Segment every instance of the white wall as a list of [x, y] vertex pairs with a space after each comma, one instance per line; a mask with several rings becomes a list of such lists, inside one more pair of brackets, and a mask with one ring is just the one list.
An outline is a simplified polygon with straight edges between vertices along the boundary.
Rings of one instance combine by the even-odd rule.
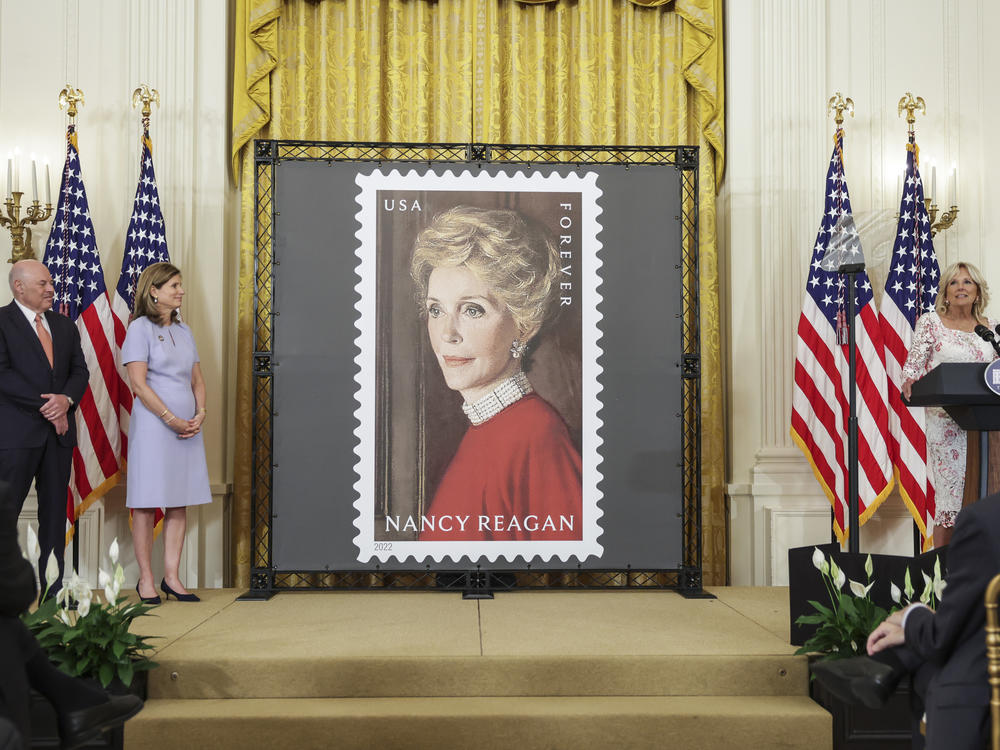
[[[131, 92], [142, 82], [160, 91], [161, 107], [153, 109], [151, 128], [155, 165], [171, 260], [183, 270], [187, 293], [183, 313], [195, 334], [208, 386], [208, 415], [204, 432], [214, 503], [191, 510], [181, 576], [189, 586], [222, 586], [231, 470], [232, 355], [235, 345], [232, 272], [237, 262], [237, 239], [231, 213], [239, 198], [228, 176], [228, 25], [226, 0], [0, 0], [0, 158], [18, 145], [25, 157], [32, 152], [51, 159], [54, 191], [65, 157], [66, 114], [57, 108], [57, 93], [68, 83], [84, 91], [85, 101], [77, 118], [80, 157], [108, 289], [116, 285], [138, 174], [140, 112], [131, 108]], [[107, 547], [115, 535], [122, 541], [123, 557], [132, 582], [136, 576], [122, 486], [93, 507], [85, 520], [81, 554], [82, 568], [95, 583], [97, 563], [106, 564]], [[52, 220], [35, 232], [34, 251], [40, 259]], [[0, 230], [0, 256], [9, 259], [10, 236]], [[22, 515], [22, 526], [35, 516], [34, 500], [30, 498]], [[0, 284], [0, 305], [10, 301], [10, 292], [6, 283]], [[22, 176], [22, 187], [31, 181], [26, 170]]]
[[[906, 122], [897, 115], [897, 102], [908, 91], [926, 100], [927, 116], [918, 116], [916, 129], [924, 177], [932, 160], [937, 162], [939, 196], [953, 160], [959, 166], [958, 222], [933, 240], [942, 266], [960, 259], [978, 264], [996, 293], [1000, 292], [1000, 254], [987, 250], [1000, 242], [1000, 230], [988, 207], [994, 203], [989, 161], [994, 155], [989, 139], [1000, 111], [992, 82], [1000, 64], [1000, 50], [993, 40], [1000, 31], [1000, 5], [988, 0], [732, 0], [726, 6], [727, 166], [718, 212], [728, 334], [729, 406], [729, 493], [732, 510], [731, 570], [733, 584], [779, 585], [787, 582], [786, 548], [830, 540], [829, 504], [789, 435], [795, 331], [802, 303], [807, 268], [823, 208], [824, 180], [832, 147], [833, 119], [826, 114], [827, 100], [837, 91], [855, 100], [856, 116], [846, 120], [845, 162], [852, 204], [867, 256], [869, 274], [878, 291], [884, 283], [895, 230], [896, 175], [905, 163]], [[861, 531], [861, 551], [912, 553], [912, 523], [897, 496], [893, 496]], [[995, 297], [990, 313], [1000, 311]]]

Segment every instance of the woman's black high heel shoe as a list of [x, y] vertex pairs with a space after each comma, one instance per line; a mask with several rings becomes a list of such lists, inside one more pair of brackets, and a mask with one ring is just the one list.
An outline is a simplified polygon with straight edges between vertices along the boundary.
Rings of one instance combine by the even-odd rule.
[[163, 579], [161, 582], [160, 587], [164, 594], [164, 597], [169, 600], [170, 596], [174, 596], [178, 601], [187, 602], [197, 602], [201, 600], [197, 595], [189, 593], [187, 594], [179, 594], [170, 588]]
[[139, 582], [136, 586], [136, 591], [139, 596], [140, 600], [143, 604], [153, 605], [157, 605], [161, 604], [161, 599], [159, 595], [152, 597], [143, 597], [139, 590]]

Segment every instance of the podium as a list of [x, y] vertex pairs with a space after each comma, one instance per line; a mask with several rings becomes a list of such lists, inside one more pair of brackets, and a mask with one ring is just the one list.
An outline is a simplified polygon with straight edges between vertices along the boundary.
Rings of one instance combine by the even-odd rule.
[[[1000, 490], [1000, 475], [990, 476], [990, 469], [1000, 469], [1000, 441], [990, 439], [990, 432], [1000, 431], [1000, 397], [987, 388], [984, 378], [987, 363], [943, 363], [912, 384], [909, 406], [941, 406], [958, 425], [969, 433], [969, 454], [966, 487], [979, 485], [975, 499]], [[970, 499], [967, 491], [963, 506]]]

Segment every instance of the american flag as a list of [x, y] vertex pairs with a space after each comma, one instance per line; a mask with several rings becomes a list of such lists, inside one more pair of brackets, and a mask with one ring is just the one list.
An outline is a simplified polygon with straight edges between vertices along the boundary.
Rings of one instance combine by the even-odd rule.
[[[152, 146], [148, 128], [148, 118], [144, 118], [140, 165], [140, 175], [126, 238], [121, 271], [113, 302], [113, 311], [115, 318], [115, 359], [124, 382], [128, 383], [127, 375], [121, 362], [120, 350], [124, 342], [128, 323], [133, 308], [137, 282], [143, 270], [155, 262], [170, 262], [165, 235], [165, 225], [161, 211], [152, 158]], [[121, 435], [123, 466], [127, 457], [127, 437], [133, 398], [130, 388], [124, 386], [120, 392], [118, 411]], [[157, 509], [154, 519], [155, 530], [160, 530], [164, 511]]]
[[[133, 309], [136, 286], [139, 276], [146, 267], [157, 262], [170, 262], [165, 236], [165, 226], [161, 211], [152, 158], [152, 147], [148, 129], [148, 123], [144, 123], [141, 152], [140, 176], [133, 204], [133, 209], [126, 237], [121, 270], [112, 305], [115, 318], [115, 353], [121, 377], [127, 383], [127, 376], [120, 362], [120, 350], [125, 338], [127, 326]], [[127, 458], [127, 436], [133, 397], [129, 388], [125, 387], [120, 391], [119, 408], [119, 420], [121, 431], [122, 456]]]
[[70, 125], [67, 132], [67, 155], [59, 193], [56, 216], [47, 242], [43, 261], [53, 276], [56, 310], [74, 321], [80, 333], [82, 349], [90, 372], [89, 385], [76, 410], [77, 442], [72, 459], [72, 471], [67, 500], [67, 545], [72, 538], [74, 521], [116, 484], [119, 478], [120, 442], [117, 408], [121, 391], [126, 389], [117, 371], [114, 345], [115, 326], [81, 172], [75, 127]]
[[919, 150], [911, 131], [907, 148], [907, 162], [892, 259], [880, 308], [880, 319], [884, 344], [890, 409], [890, 448], [901, 496], [926, 541], [930, 521], [935, 513], [935, 494], [932, 478], [928, 475], [924, 409], [907, 407], [901, 400], [902, 371], [911, 343], [916, 322], [920, 315], [934, 309], [940, 273], [931, 236], [930, 221], [924, 201], [923, 185], [919, 172]]
[[[830, 243], [837, 240], [857, 250], [860, 260], [860, 243], [853, 225], [849, 195], [843, 165], [843, 129], [836, 130], [834, 146], [826, 181], [825, 211], [815, 244], [798, 329], [791, 424], [791, 436], [805, 455], [834, 510], [834, 530], [842, 545], [853, 530], [848, 528], [848, 464], [849, 372], [846, 321], [846, 277], [822, 267]], [[870, 282], [863, 271], [856, 275], [856, 331], [859, 504], [859, 523], [865, 523], [892, 489], [893, 479], [888, 443], [888, 410], [885, 402], [886, 378], [882, 340]], [[834, 236], [846, 226], [847, 237]]]

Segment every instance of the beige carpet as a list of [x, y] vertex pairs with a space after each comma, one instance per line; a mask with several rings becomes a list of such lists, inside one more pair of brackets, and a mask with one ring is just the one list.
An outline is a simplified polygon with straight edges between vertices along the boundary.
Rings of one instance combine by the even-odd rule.
[[830, 716], [808, 698], [806, 662], [788, 644], [787, 589], [715, 588], [716, 599], [687, 600], [669, 591], [518, 592], [498, 594], [495, 600], [462, 600], [459, 594], [432, 592], [286, 592], [264, 602], [238, 602], [236, 590], [201, 591], [202, 603], [165, 603], [137, 625], [139, 632], [160, 636], [147, 708], [126, 726], [127, 748], [192, 747], [335, 748], [620, 748], [633, 747], [722, 748], [738, 744], [742, 747], [826, 748], [830, 745]]

